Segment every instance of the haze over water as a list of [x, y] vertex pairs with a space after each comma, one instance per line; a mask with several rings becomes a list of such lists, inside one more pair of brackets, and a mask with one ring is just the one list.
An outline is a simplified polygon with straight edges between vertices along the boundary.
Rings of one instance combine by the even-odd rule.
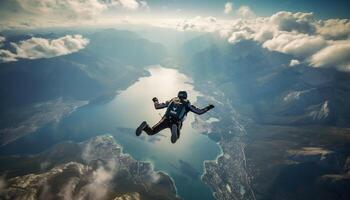
[[[182, 128], [179, 140], [174, 145], [170, 141], [170, 130], [166, 129], [153, 136], [149, 136], [144, 132], [140, 137], [136, 137], [134, 132], [136, 128], [143, 120], [147, 121], [151, 127], [160, 120], [166, 109], [155, 110], [152, 100], [153, 97], [157, 97], [162, 103], [176, 96], [179, 90], [187, 90], [189, 99], [195, 106], [197, 98], [201, 93], [195, 90], [191, 79], [183, 74], [174, 69], [164, 68], [160, 66], [152, 66], [148, 68], [150, 76], [141, 78], [125, 90], [120, 92], [111, 100], [107, 102], [100, 102], [82, 107], [63, 119], [57, 124], [51, 124], [38, 130], [38, 131], [14, 142], [7, 146], [8, 151], [2, 153], [5, 154], [28, 154], [40, 152], [48, 148], [57, 143], [69, 140], [79, 142], [98, 135], [109, 134], [113, 135], [118, 143], [123, 147], [124, 153], [128, 153], [135, 158], [139, 160], [151, 162], [156, 170], [161, 170], [168, 174], [174, 179], [179, 196], [185, 199], [213, 199], [210, 189], [201, 181], [200, 177], [203, 172], [203, 161], [208, 160], [213, 160], [219, 155], [221, 151], [218, 145], [190, 125], [194, 122], [194, 113], [188, 113]], [[208, 105], [196, 105], [200, 108]]]
[[[120, 134], [115, 137], [122, 145], [126, 151], [138, 159], [151, 161], [154, 165], [156, 169], [162, 170], [170, 174], [174, 179], [180, 196], [186, 199], [192, 199], [196, 198], [205, 199], [212, 199], [209, 188], [200, 181], [200, 176], [203, 171], [203, 161], [214, 159], [219, 153], [219, 146], [205, 136], [200, 134], [196, 129], [192, 128], [191, 124], [194, 120], [194, 113], [189, 113], [183, 125], [180, 138], [175, 145], [171, 144], [170, 139], [170, 130], [166, 129], [155, 136], [147, 136], [144, 132], [142, 136], [143, 140], [140, 140], [133, 135]], [[158, 66], [154, 66], [148, 69], [152, 76], [142, 78], [137, 82], [121, 93], [112, 101], [105, 106], [105, 110], [112, 110], [116, 113], [124, 113], [126, 114], [118, 117], [118, 125], [127, 128], [135, 128], [145, 119], [151, 126], [158, 122], [166, 109], [159, 110], [155, 110], [151, 98], [158, 97], [161, 102], [169, 100], [175, 96], [179, 90], [187, 90], [189, 99], [193, 103], [195, 103], [200, 93], [194, 89], [190, 78], [173, 69], [168, 69]], [[207, 105], [198, 105], [200, 107]]]

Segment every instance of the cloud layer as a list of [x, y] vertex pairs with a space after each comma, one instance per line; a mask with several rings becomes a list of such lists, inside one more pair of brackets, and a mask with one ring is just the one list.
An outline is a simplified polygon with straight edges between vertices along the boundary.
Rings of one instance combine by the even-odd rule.
[[255, 17], [255, 15], [253, 11], [251, 10], [249, 6], [241, 6], [237, 11], [238, 16], [245, 18], [250, 18]]
[[346, 41], [336, 42], [319, 51], [311, 57], [311, 64], [316, 67], [330, 67], [334, 66], [338, 69], [344, 71], [350, 71], [350, 44], [349, 40]]
[[20, 41], [19, 43], [11, 43], [11, 45], [15, 51], [13, 52], [4, 49], [0, 49], [0, 62], [7, 62], [16, 61], [21, 58], [22, 59], [30, 59], [49, 58], [64, 55], [70, 54], [78, 51], [84, 48], [89, 44], [89, 40], [81, 35], [68, 35], [55, 39], [49, 39], [33, 37], [27, 40]]
[[148, 8], [147, 2], [142, 0], [68, 0], [59, 0], [61, 1], [53, 0], [2, 0], [0, 3], [0, 29], [22, 28], [40, 26], [49, 26], [73, 24], [78, 22], [93, 20], [109, 9], [118, 8], [129, 11], [134, 11], [143, 8]]
[[[249, 7], [244, 5], [236, 9], [231, 2], [227, 2], [224, 7], [224, 13], [229, 14], [233, 13], [236, 18], [232, 20], [220, 20], [213, 17], [197, 17], [190, 19], [160, 19], [152, 20], [144, 19], [139, 22], [164, 27], [169, 27], [184, 31], [216, 32], [233, 44], [243, 40], [252, 40], [258, 42], [261, 46], [270, 50], [292, 55], [294, 59], [314, 67], [333, 67], [342, 71], [350, 71], [350, 66], [348, 49], [350, 42], [350, 19], [339, 19], [315, 20], [312, 12], [298, 12], [294, 13], [285, 11], [278, 12], [269, 17], [257, 17]], [[47, 24], [62, 24], [76, 23], [76, 20], [81, 20], [96, 19], [96, 16], [113, 7], [122, 8], [126, 10], [137, 10], [141, 8], [148, 7], [146, 1], [136, 0], [61, 0], [63, 1], [49, 0], [44, 1], [38, 0], [5, 0], [0, 2], [0, 27], [29, 26], [34, 28], [36, 23], [44, 23], [42, 20], [45, 19]], [[17, 58], [27, 58], [32, 59], [36, 58], [63, 55], [73, 51], [67, 50], [66, 53], [57, 53], [62, 51], [52, 48], [43, 48], [47, 50], [43, 53], [33, 49], [34, 44], [13, 44], [17, 52], [13, 52], [4, 49], [0, 49], [0, 57], [3, 62], [7, 62], [17, 60]], [[53, 23], [56, 19], [68, 21], [63, 23]], [[28, 21], [32, 19], [35, 16], [42, 21], [32, 20], [28, 26]], [[4, 39], [0, 35], [0, 48]], [[32, 43], [44, 43], [44, 41], [32, 41]], [[29, 48], [24, 51], [20, 51], [24, 48]], [[86, 45], [86, 41], [82, 46]], [[27, 21], [20, 21], [26, 19]], [[43, 45], [46, 47], [50, 45]]]
[[[233, 44], [243, 40], [252, 40], [257, 42], [267, 49], [293, 55], [294, 59], [310, 65], [314, 67], [333, 67], [342, 71], [350, 71], [350, 20], [344, 19], [314, 20], [313, 13], [304, 13], [300, 12], [294, 13], [283, 11], [276, 13], [269, 17], [255, 17], [254, 13], [247, 6], [241, 6], [237, 11], [239, 18], [232, 20], [219, 20], [212, 17], [207, 18], [197, 17], [193, 19], [180, 21], [176, 25], [176, 29], [184, 31], [187, 30], [209, 32], [216, 32]], [[297, 62], [293, 61], [292, 65]]]

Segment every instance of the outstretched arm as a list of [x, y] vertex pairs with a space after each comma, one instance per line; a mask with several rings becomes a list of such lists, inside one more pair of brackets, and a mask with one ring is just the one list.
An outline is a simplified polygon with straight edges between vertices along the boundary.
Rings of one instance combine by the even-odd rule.
[[205, 113], [211, 109], [215, 107], [213, 105], [209, 105], [206, 107], [201, 109], [196, 107], [197, 106], [191, 105], [189, 105], [189, 107], [190, 111], [196, 114], [200, 115]]
[[160, 103], [156, 97], [155, 96], [152, 100], [154, 103], [155, 109], [161, 109], [167, 107], [169, 105], [170, 101], [166, 101], [165, 103]]

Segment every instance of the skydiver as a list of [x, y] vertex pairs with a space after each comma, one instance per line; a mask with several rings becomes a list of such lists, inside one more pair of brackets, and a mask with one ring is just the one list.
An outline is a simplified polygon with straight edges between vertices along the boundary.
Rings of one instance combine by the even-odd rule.
[[190, 111], [196, 114], [200, 115], [205, 113], [215, 106], [211, 104], [202, 109], [198, 108], [191, 104], [187, 97], [187, 91], [179, 91], [177, 96], [168, 101], [164, 103], [160, 103], [155, 96], [152, 100], [154, 103], [155, 109], [162, 109], [168, 107], [164, 115], [160, 121], [152, 127], [149, 126], [146, 121], [143, 121], [136, 130], [136, 136], [138, 136], [144, 131], [149, 135], [154, 135], [164, 129], [169, 128], [171, 129], [171, 142], [174, 143], [176, 142], [180, 135], [180, 131], [183, 122], [188, 112]]

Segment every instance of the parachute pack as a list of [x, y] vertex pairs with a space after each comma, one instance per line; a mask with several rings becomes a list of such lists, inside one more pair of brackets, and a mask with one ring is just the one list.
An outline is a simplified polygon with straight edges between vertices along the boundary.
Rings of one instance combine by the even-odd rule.
[[184, 117], [186, 112], [186, 108], [188, 103], [187, 101], [182, 101], [178, 98], [174, 98], [170, 103], [166, 111], [165, 115], [166, 117], [178, 120], [182, 120]]

